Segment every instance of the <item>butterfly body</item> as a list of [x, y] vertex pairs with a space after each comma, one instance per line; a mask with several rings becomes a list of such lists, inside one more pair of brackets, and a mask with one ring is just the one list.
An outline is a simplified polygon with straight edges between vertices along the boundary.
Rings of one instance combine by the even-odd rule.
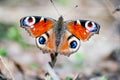
[[35, 37], [37, 46], [44, 52], [53, 53], [57, 53], [69, 56], [71, 54], [77, 51], [79, 48], [81, 44], [80, 45], [80, 40], [86, 41], [84, 40], [86, 40], [92, 35], [99, 32], [100, 26], [96, 23], [92, 21], [86, 20], [74, 20], [64, 21], [62, 16], [60, 16], [58, 20], [55, 20], [50, 18], [46, 18], [39, 16], [29, 16], [25, 17], [20, 20], [21, 24], [21, 27], [25, 28], [26, 29], [27, 29], [31, 36]]

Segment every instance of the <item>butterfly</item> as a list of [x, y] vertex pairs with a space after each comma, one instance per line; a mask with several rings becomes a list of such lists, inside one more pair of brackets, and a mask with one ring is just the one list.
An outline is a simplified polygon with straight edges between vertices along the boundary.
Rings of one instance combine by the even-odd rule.
[[62, 54], [67, 56], [71, 56], [70, 55], [78, 50], [81, 44], [80, 42], [83, 41], [87, 40], [94, 34], [98, 34], [100, 29], [100, 25], [93, 21], [87, 20], [72, 20], [64, 21], [62, 16], [60, 16], [58, 20], [53, 19], [48, 17], [36, 16], [27, 16], [22, 18], [21, 18], [20, 22], [20, 26], [28, 31], [31, 36], [35, 37], [35, 40], [37, 45], [43, 52], [44, 53], [55, 53]]

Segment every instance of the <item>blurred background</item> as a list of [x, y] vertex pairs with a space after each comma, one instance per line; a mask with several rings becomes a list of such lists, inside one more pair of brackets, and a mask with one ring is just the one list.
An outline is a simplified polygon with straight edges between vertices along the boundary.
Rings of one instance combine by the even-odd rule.
[[[37, 48], [34, 38], [30, 36], [29, 35], [24, 29], [20, 27], [20, 20], [22, 17], [29, 16], [41, 16], [50, 17], [57, 20], [61, 14], [62, 16], [63, 14], [64, 20], [74, 20], [78, 19], [95, 21], [96, 22], [101, 26], [100, 30], [99, 35], [96, 34], [89, 39], [88, 41], [82, 42], [81, 41], [81, 46], [79, 50], [75, 53], [68, 57], [61, 55], [58, 56], [57, 61], [55, 65], [54, 70], [56, 74], [60, 79], [61, 80], [70, 80], [74, 79], [79, 80], [120, 80], [120, 26], [120, 1], [118, 0], [53, 0], [54, 3], [56, 7], [59, 12], [59, 15], [57, 12], [50, 1], [51, 0], [0, 0], [0, 54], [5, 62], [1, 60], [0, 65], [0, 79], [4, 80], [9, 79], [11, 78], [11, 74], [14, 76], [15, 80], [44, 80], [45, 76], [45, 73], [49, 70], [46, 66], [46, 64], [50, 61], [50, 57], [49, 54], [43, 54], [42, 51]], [[5, 63], [10, 70], [11, 71], [7, 70], [4, 63]], [[77, 5], [79, 7], [74, 7]]]

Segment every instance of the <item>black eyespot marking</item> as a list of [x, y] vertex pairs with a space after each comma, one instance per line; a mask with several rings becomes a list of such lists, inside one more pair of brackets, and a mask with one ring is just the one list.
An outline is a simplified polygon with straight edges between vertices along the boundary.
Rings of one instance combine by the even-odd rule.
[[81, 25], [84, 27], [85, 27], [86, 20], [80, 20]]
[[25, 18], [21, 18], [23, 19], [20, 19], [20, 25], [21, 27], [26, 26], [27, 26], [25, 23]]
[[44, 18], [44, 22], [48, 21], [46, 20], [48, 19]]
[[68, 40], [72, 38], [73, 36], [74, 35], [70, 35], [67, 39]]
[[40, 21], [41, 17], [34, 16], [35, 18], [35, 23], [38, 23]]
[[77, 23], [77, 21], [74, 21], [74, 25], [78, 24]]
[[45, 32], [45, 33], [49, 39], [49, 35], [48, 32]]

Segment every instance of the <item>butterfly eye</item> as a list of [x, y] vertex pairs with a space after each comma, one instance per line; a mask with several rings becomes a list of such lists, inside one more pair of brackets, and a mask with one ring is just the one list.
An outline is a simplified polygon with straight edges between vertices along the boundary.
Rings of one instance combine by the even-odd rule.
[[86, 29], [91, 32], [96, 32], [97, 30], [97, 26], [94, 22], [90, 21], [87, 21], [85, 24]]
[[32, 26], [35, 22], [35, 18], [33, 17], [26, 17], [23, 22], [24, 26]]
[[80, 44], [80, 40], [73, 36], [73, 38], [72, 36], [69, 40], [69, 49], [73, 52], [77, 51], [79, 48]]

